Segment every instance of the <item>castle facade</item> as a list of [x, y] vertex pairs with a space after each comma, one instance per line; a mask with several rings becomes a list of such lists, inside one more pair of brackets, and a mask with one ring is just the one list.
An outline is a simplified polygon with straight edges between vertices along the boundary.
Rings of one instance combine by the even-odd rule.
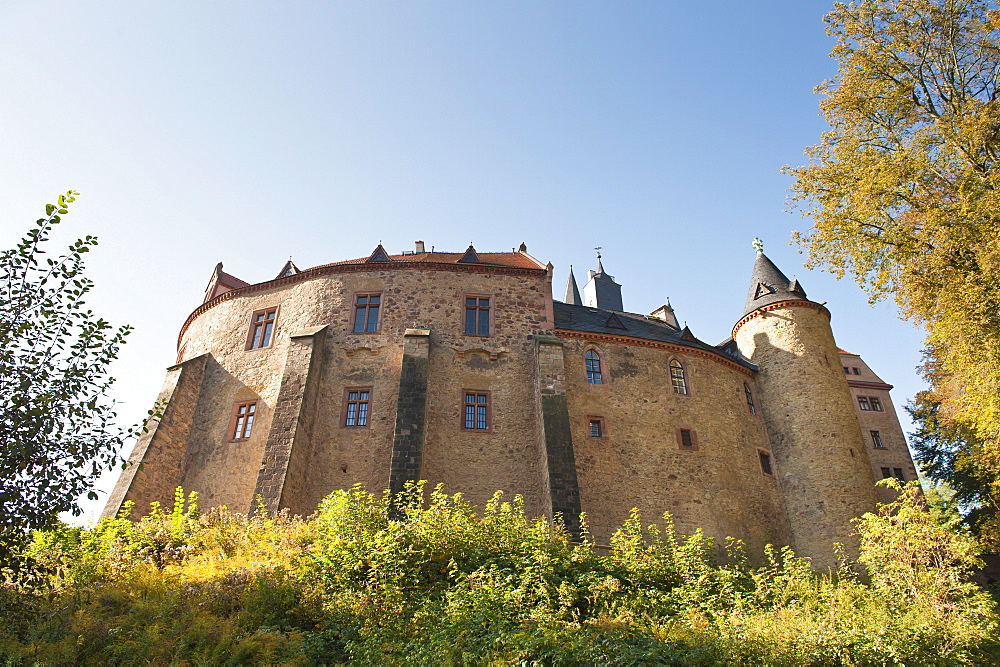
[[853, 543], [851, 519], [873, 509], [878, 497], [873, 481], [886, 475], [913, 480], [916, 474], [884, 382], [858, 357], [838, 349], [830, 328], [830, 312], [758, 252], [745, 308], [730, 338], [717, 346], [703, 342], [679, 325], [669, 303], [646, 315], [624, 312], [620, 287], [598, 262], [581, 295], [571, 271], [563, 301], [552, 298], [552, 270], [521, 249], [502, 253], [428, 253], [420, 241], [413, 252], [390, 256], [380, 244], [369, 257], [300, 270], [289, 261], [274, 280], [249, 285], [216, 267], [202, 302], [181, 327], [176, 364], [169, 368], [160, 399], [166, 406], [161, 418], [140, 438], [104, 510], [112, 516], [129, 500], [142, 512], [151, 501], [169, 502], [177, 485], [199, 493], [201, 504], [250, 511], [258, 495], [268, 510], [311, 514], [325, 494], [360, 483], [373, 491], [402, 489], [406, 481], [424, 479], [483, 504], [497, 489], [523, 496], [528, 513], [562, 517], [572, 531], [585, 511], [594, 540], [604, 544], [635, 506], [649, 522], [670, 511], [680, 532], [743, 538], [753, 549], [766, 543], [787, 544], [822, 568], [836, 563], [832, 542]]

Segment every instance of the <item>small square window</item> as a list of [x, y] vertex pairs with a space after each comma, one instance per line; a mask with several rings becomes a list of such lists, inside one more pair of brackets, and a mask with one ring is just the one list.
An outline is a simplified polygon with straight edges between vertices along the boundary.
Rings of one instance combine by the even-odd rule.
[[467, 390], [464, 394], [463, 429], [475, 431], [488, 431], [490, 428], [490, 392], [482, 391]]
[[465, 312], [464, 333], [467, 335], [486, 336], [490, 336], [490, 324], [491, 298], [487, 296], [469, 295], [465, 299]]
[[883, 411], [883, 408], [880, 399], [876, 397], [869, 397], [870, 406], [872, 411]]
[[588, 435], [592, 438], [603, 438], [607, 435], [604, 418], [599, 416], [588, 416], [587, 420], [588, 426]]
[[771, 461], [771, 455], [767, 452], [760, 450], [758, 450], [760, 464], [762, 472], [766, 475], [773, 475], [773, 469]]
[[342, 421], [342, 427], [366, 427], [369, 425], [370, 413], [370, 407], [371, 387], [354, 387], [345, 389], [342, 411], [343, 416]]
[[352, 333], [374, 333], [378, 331], [380, 318], [382, 292], [356, 293], [354, 300], [353, 322]]
[[843, 367], [843, 370], [845, 374], [850, 374], [850, 369], [847, 367]]
[[245, 350], [251, 350], [269, 347], [273, 341], [273, 335], [276, 318], [277, 307], [255, 311], [252, 313], [251, 322]]
[[880, 449], [885, 448], [882, 441], [881, 437], [880, 432], [876, 430], [872, 430], [870, 433], [872, 440], [874, 449], [875, 447]]
[[906, 479], [902, 469], [900, 468], [893, 468], [893, 477], [900, 481], [906, 481]]
[[249, 439], [252, 433], [256, 412], [256, 406], [257, 400], [236, 403], [233, 409], [229, 431], [231, 441], [237, 441]]
[[852, 366], [851, 371], [854, 375], [860, 375], [860, 371], [859, 368], [855, 367], [853, 367]]
[[880, 469], [883, 476], [883, 478], [888, 478], [892, 477], [892, 473], [890, 468], [888, 467], [881, 467]]

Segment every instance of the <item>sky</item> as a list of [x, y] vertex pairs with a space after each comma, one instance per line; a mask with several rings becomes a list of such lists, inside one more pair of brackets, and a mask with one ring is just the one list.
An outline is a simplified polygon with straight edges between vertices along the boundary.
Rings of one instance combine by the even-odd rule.
[[[106, 320], [136, 327], [112, 370], [122, 423], [138, 422], [152, 405], [175, 354], [178, 329], [199, 303], [215, 265], [252, 284], [274, 278], [289, 256], [301, 268], [368, 255], [380, 241], [391, 254], [413, 249], [416, 239], [441, 251], [504, 251], [526, 242], [530, 254], [554, 265], [554, 296], [561, 298], [571, 263], [582, 288], [600, 246], [605, 269], [622, 284], [625, 310], [647, 314], [669, 298], [680, 320], [707, 343], [722, 342], [741, 315], [754, 256], [751, 240], [761, 237], [766, 254], [816, 300], [827, 302], [838, 345], [861, 356], [889, 384], [906, 431], [910, 427], [901, 406], [925, 385], [917, 374], [923, 333], [898, 317], [891, 302], [872, 306], [856, 284], [801, 266], [805, 258], [789, 241], [792, 230], [806, 231], [810, 221], [785, 209], [790, 179], [780, 167], [805, 164], [804, 148], [817, 143], [825, 126], [813, 88], [836, 73], [822, 19], [831, 3], [815, 0], [755, 2], [422, 1], [172, 2], [62, 2], [37, 0], [0, 5], [0, 248], [11, 248], [57, 193], [72, 189], [82, 192], [55, 238], [60, 246], [88, 233], [100, 237], [86, 270], [96, 284], [87, 304]], [[99, 512], [115, 477], [99, 481], [100, 500], [86, 509]]]

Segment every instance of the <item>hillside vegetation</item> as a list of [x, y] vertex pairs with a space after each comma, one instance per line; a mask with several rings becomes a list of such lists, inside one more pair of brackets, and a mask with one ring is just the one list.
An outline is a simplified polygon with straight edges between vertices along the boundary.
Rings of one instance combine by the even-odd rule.
[[0, 655], [11, 663], [100, 663], [469, 664], [723, 664], [999, 663], [998, 618], [991, 598], [963, 580], [976, 555], [972, 541], [940, 526], [920, 507], [915, 489], [904, 490], [900, 501], [860, 520], [861, 562], [821, 576], [787, 549], [762, 554], [763, 566], [750, 566], [738, 542], [726, 543], [724, 553], [702, 535], [678, 536], [667, 518], [647, 527], [636, 513], [615, 533], [609, 555], [596, 555], [589, 544], [573, 544], [565, 532], [542, 519], [527, 519], [519, 502], [503, 502], [499, 494], [480, 512], [463, 499], [418, 485], [410, 489], [399, 520], [392, 520], [388, 500], [357, 488], [329, 495], [313, 518], [247, 517], [221, 508], [199, 515], [194, 500], [179, 493], [172, 512], [158, 508], [137, 523], [124, 518], [105, 520], [93, 529], [63, 528], [36, 533], [19, 566], [9, 570], [0, 594]]

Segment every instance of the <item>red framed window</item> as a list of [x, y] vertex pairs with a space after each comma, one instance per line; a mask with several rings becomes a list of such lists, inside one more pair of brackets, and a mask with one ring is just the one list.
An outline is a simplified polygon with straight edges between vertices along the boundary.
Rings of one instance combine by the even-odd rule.
[[354, 308], [353, 333], [373, 333], [378, 331], [382, 295], [380, 291], [373, 293], [360, 293], [355, 295], [354, 302]]
[[230, 441], [247, 440], [251, 436], [256, 413], [256, 400], [240, 402], [235, 404], [233, 410], [230, 426]]
[[490, 430], [490, 393], [482, 391], [468, 390], [464, 392], [463, 417], [463, 426], [464, 430], [486, 431]]
[[698, 439], [695, 430], [685, 426], [680, 426], [676, 428], [676, 436], [679, 449], [684, 450], [689, 450], [693, 451], [698, 449]]
[[274, 328], [276, 320], [277, 307], [255, 311], [252, 315], [246, 350], [265, 348], [272, 344]]
[[464, 331], [466, 335], [490, 336], [490, 320], [491, 298], [487, 296], [466, 295], [465, 300], [465, 322]]
[[607, 432], [604, 418], [600, 416], [588, 416], [587, 420], [588, 426], [588, 436], [592, 438], [602, 438], [607, 437]]
[[342, 412], [343, 416], [342, 423], [343, 427], [367, 427], [369, 423], [371, 387], [354, 387], [345, 390], [343, 407]]

